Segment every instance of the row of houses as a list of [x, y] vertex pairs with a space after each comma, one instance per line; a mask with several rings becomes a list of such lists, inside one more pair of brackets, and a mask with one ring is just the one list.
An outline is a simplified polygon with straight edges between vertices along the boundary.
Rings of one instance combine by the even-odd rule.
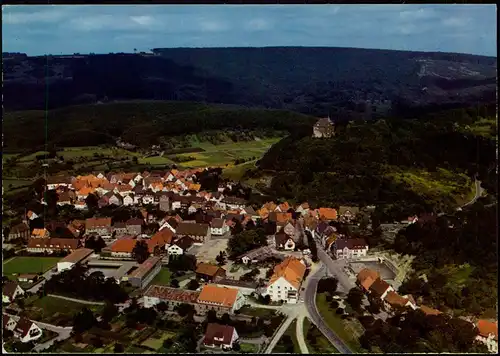
[[[401, 310], [405, 308], [410, 308], [414, 310], [419, 309], [426, 315], [437, 315], [442, 314], [439, 310], [423, 305], [418, 306], [414, 299], [411, 295], [403, 296], [399, 295], [390, 284], [380, 278], [380, 274], [376, 271], [369, 269], [363, 269], [358, 273], [357, 280], [358, 285], [367, 293], [371, 294], [382, 300], [386, 308], [391, 309], [397, 309]], [[478, 333], [476, 340], [485, 344], [491, 353], [498, 353], [498, 326], [497, 322], [493, 322], [486, 320], [479, 320], [476, 325]]]

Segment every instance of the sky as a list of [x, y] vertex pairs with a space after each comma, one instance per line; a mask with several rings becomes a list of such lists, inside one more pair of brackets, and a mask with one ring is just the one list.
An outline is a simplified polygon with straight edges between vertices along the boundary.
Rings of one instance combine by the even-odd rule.
[[171, 47], [255, 47], [278, 46], [316, 46], [370, 48], [423, 51], [457, 52], [496, 56], [497, 50], [496, 5], [448, 5], [131, 5], [127, 6], [117, 5], [11, 5], [2, 7], [2, 39], [4, 52], [22, 52], [31, 55], [85, 53], [99, 53], [148, 51], [152, 48]]

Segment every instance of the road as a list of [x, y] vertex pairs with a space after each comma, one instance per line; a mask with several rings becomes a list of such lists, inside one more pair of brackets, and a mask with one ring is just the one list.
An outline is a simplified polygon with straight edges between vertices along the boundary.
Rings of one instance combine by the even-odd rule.
[[320, 260], [326, 267], [328, 274], [334, 277], [338, 280], [338, 286], [337, 290], [346, 294], [351, 288], [355, 287], [355, 283], [349, 279], [347, 275], [343, 270], [347, 265], [346, 261], [342, 260], [333, 260], [323, 248], [317, 240], [317, 245], [318, 257]]
[[271, 340], [266, 348], [264, 353], [266, 354], [270, 354], [281, 338], [293, 321], [294, 320], [296, 319], [297, 315], [288, 315], [287, 319], [283, 322]]
[[[311, 320], [325, 336], [336, 349], [341, 353], [352, 354], [353, 352], [349, 348], [327, 325], [319, 313], [316, 306], [316, 291], [318, 282], [325, 274], [327, 268], [323, 264], [313, 275], [309, 276], [305, 291], [305, 304]], [[319, 247], [318, 249], [318, 257], [319, 255]], [[341, 283], [339, 279], [339, 287]]]
[[474, 203], [481, 197], [483, 190], [483, 189], [481, 186], [481, 181], [475, 179], [475, 188], [476, 192], [475, 195], [472, 200], [468, 202], [461, 206], [461, 208], [465, 207]]
[[304, 313], [300, 313], [297, 319], [296, 326], [296, 338], [299, 345], [300, 351], [301, 353], [305, 354], [309, 354], [309, 349], [308, 351], [307, 345], [304, 338], [304, 329], [303, 331], [304, 320], [307, 316], [307, 311]]
[[44, 278], [41, 282], [36, 284], [36, 285], [26, 291], [33, 293], [34, 294], [36, 294], [45, 283], [46, 281], [50, 279], [53, 275], [58, 274], [57, 270], [55, 271], [52, 269], [51, 269], [47, 271], [41, 276]]

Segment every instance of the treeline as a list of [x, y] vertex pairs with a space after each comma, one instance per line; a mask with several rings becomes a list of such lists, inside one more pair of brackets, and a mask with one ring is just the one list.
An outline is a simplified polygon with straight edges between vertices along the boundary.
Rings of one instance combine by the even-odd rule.
[[[496, 315], [496, 305], [498, 300], [497, 285], [498, 265], [497, 228], [498, 224], [496, 204], [489, 204], [485, 206], [482, 199], [474, 204], [449, 216], [442, 216], [433, 221], [429, 221], [423, 224], [413, 224], [398, 233], [393, 246], [396, 252], [416, 256], [412, 265], [415, 271], [414, 275], [403, 283], [399, 291], [404, 294], [408, 293], [422, 298], [424, 304], [433, 306], [438, 309], [459, 310], [465, 310], [467, 315], [473, 314], [479, 316], [485, 313], [489, 315]], [[421, 278], [423, 273], [427, 276], [427, 281]]]
[[308, 133], [317, 118], [287, 111], [238, 108], [227, 108], [220, 106], [186, 102], [138, 101], [140, 102], [125, 102], [96, 105], [76, 106], [49, 111], [47, 117], [43, 111], [12, 112], [6, 114], [3, 122], [5, 135], [4, 148], [10, 151], [28, 149], [39, 146], [54, 145], [88, 146], [111, 143], [116, 137], [120, 137], [126, 142], [145, 147], [160, 143], [166, 137], [200, 133], [205, 131], [228, 130], [233, 131], [227, 137], [235, 136], [238, 131], [264, 130], [283, 131], [294, 133]]
[[[495, 178], [496, 156], [496, 142], [494, 138], [470, 133], [463, 128], [481, 119], [482, 115], [490, 117], [495, 113], [495, 106], [486, 106], [475, 110], [456, 109], [412, 119], [391, 119], [368, 122], [363, 121], [343, 123], [336, 126], [336, 136], [331, 139], [320, 139], [287, 137], [273, 146], [258, 163], [259, 169], [272, 172], [274, 178], [268, 191], [278, 197], [334, 205], [352, 204], [367, 205], [371, 204], [384, 205], [393, 210], [400, 210], [396, 217], [404, 217], [413, 212], [434, 210], [442, 211], [456, 203], [454, 196], [449, 194], [437, 194], [415, 189], [393, 178], [395, 174], [410, 172], [425, 175], [429, 172], [429, 179], [434, 179], [439, 184], [447, 185], [443, 178], [451, 176], [455, 173], [466, 173], [472, 181], [475, 174], [491, 189]], [[455, 183], [466, 184], [465, 180], [458, 176]], [[463, 186], [464, 192], [470, 192], [471, 186]], [[261, 172], [252, 171], [257, 177]], [[425, 179], [418, 183], [428, 184]]]

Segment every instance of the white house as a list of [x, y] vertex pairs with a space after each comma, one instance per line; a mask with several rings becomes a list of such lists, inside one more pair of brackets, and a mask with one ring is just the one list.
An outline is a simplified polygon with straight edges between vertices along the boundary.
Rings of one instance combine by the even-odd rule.
[[3, 328], [7, 330], [13, 331], [17, 323], [16, 320], [9, 315], [7, 314], [3, 314]]
[[8, 281], [4, 286], [2, 292], [2, 302], [5, 303], [9, 303], [13, 302], [16, 298], [25, 294], [25, 292], [17, 283]]
[[261, 294], [264, 296], [269, 295], [272, 301], [279, 301], [283, 300], [284, 302], [294, 304], [298, 302], [300, 288], [306, 269], [305, 263], [293, 257], [289, 257], [274, 268], [274, 272], [266, 286], [262, 289]]
[[154, 195], [150, 193], [145, 193], [142, 199], [142, 204], [146, 205], [150, 204], [154, 204]]
[[231, 326], [227, 325], [223, 325], [214, 323], [208, 323], [203, 342], [204, 346], [209, 347], [218, 347], [224, 350], [231, 350], [234, 344], [238, 339], [238, 335], [235, 328]]
[[42, 336], [42, 331], [40, 327], [33, 322], [26, 318], [22, 317], [18, 320], [13, 331], [15, 337], [20, 339], [21, 343], [26, 343], [37, 339]]
[[130, 206], [135, 204], [134, 198], [133, 194], [129, 195], [128, 195], [123, 198], [123, 205], [126, 206]]
[[167, 252], [169, 256], [172, 255], [181, 255], [185, 253], [193, 246], [194, 242], [189, 236], [186, 236], [181, 238], [176, 241], [170, 246], [167, 248]]
[[498, 326], [497, 322], [492, 322], [485, 320], [478, 320], [477, 325], [478, 335], [476, 336], [476, 340], [486, 345], [490, 353], [498, 353]]
[[219, 218], [213, 218], [211, 222], [211, 234], [214, 235], [219, 236], [223, 235], [228, 232], [230, 228], [229, 227], [226, 223], [225, 219]]
[[57, 263], [57, 269], [59, 273], [65, 270], [72, 269], [75, 264], [79, 263], [89, 256], [94, 252], [92, 249], [84, 248], [79, 248], [68, 255], [61, 260]]
[[348, 259], [366, 256], [369, 248], [365, 240], [361, 238], [356, 238], [352, 239], [336, 239], [334, 247], [333, 245], [333, 250], [338, 260], [339, 259]]
[[275, 245], [277, 249], [283, 249], [287, 251], [292, 251], [294, 250], [296, 245], [295, 244], [294, 240], [288, 235], [284, 232], [282, 231], [274, 235], [275, 241]]

